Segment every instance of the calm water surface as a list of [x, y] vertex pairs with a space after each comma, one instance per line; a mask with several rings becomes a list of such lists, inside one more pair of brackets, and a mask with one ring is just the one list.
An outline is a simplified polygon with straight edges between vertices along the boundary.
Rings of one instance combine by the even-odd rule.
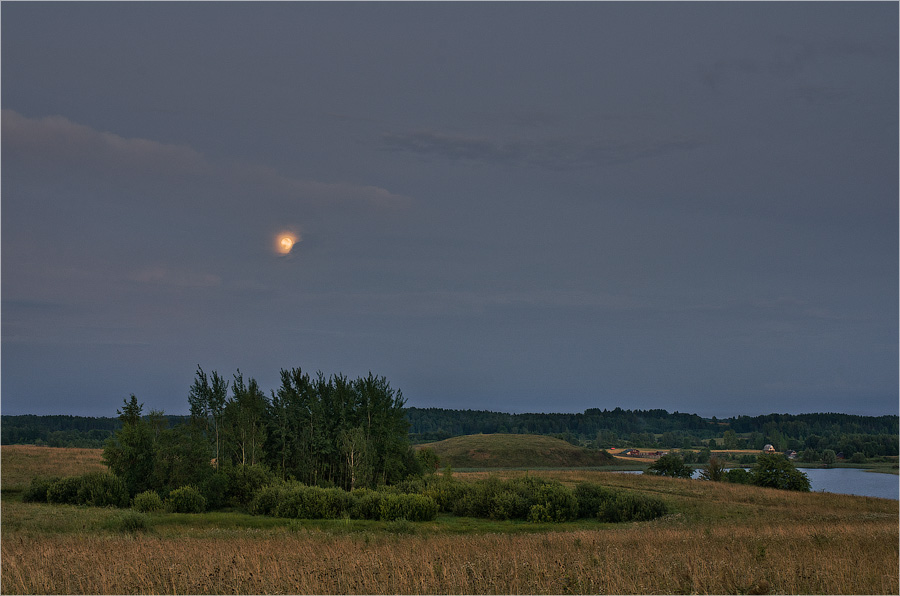
[[[897, 475], [871, 472], [856, 468], [798, 468], [806, 474], [810, 481], [812, 492], [826, 492], [893, 499], [900, 500], [900, 479]], [[695, 479], [699, 474], [698, 469], [694, 474]], [[630, 473], [643, 473], [639, 471], [631, 471]]]

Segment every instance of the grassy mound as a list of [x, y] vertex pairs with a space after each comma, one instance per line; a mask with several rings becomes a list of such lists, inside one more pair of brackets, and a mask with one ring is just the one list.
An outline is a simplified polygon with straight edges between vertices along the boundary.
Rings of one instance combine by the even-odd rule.
[[442, 441], [420, 445], [432, 449], [440, 459], [442, 468], [448, 464], [455, 468], [560, 468], [601, 466], [615, 464], [615, 458], [604, 452], [578, 447], [556, 438], [537, 435], [505, 434], [478, 434], [450, 438]]

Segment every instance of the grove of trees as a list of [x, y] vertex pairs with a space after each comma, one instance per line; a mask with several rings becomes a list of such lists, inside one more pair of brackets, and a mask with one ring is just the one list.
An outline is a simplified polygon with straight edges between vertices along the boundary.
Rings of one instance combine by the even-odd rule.
[[209, 375], [199, 367], [189, 393], [190, 418], [170, 428], [162, 412], [153, 411], [143, 416], [143, 406], [133, 394], [118, 413], [121, 426], [105, 444], [103, 457], [112, 472], [124, 481], [131, 496], [150, 490], [165, 496], [177, 488], [192, 484], [213, 507], [227, 497], [229, 492], [240, 493], [242, 484], [261, 485], [274, 478], [297, 481], [309, 486], [334, 487], [350, 490], [391, 484], [422, 472], [422, 462], [429, 454], [417, 457], [409, 443], [402, 393], [392, 389], [385, 378], [371, 375], [353, 380], [341, 375], [311, 377], [298, 368], [281, 371], [281, 386], [267, 398], [253, 378], [246, 381], [239, 370], [229, 381], [214, 371]]

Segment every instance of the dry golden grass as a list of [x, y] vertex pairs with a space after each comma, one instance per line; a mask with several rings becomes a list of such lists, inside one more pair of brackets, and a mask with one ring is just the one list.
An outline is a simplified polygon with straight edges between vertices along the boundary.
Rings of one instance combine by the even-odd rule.
[[531, 535], [419, 536], [335, 536], [324, 534], [286, 534], [256, 538], [250, 537], [161, 539], [156, 537], [50, 536], [2, 541], [2, 593], [144, 593], [443, 594], [598, 594], [756, 593], [819, 594], [897, 594], [897, 526], [893, 520], [866, 524], [771, 526], [756, 528], [696, 528], [643, 524], [616, 528]]
[[[611, 525], [585, 521], [561, 525], [552, 531], [531, 533], [527, 524], [492, 522], [493, 534], [450, 517], [405, 527], [406, 534], [391, 534], [389, 524], [369, 523], [359, 530], [346, 530], [342, 521], [301, 523], [285, 521], [278, 527], [219, 526], [209, 520], [226, 520], [230, 514], [167, 516], [157, 531], [133, 536], [109, 530], [118, 510], [26, 503], [8, 497], [3, 503], [0, 592], [7, 594], [42, 593], [131, 593], [456, 594], [565, 594], [569, 593], [656, 594], [696, 593], [893, 594], [900, 592], [898, 502], [889, 500], [829, 494], [795, 493], [738, 485], [582, 470], [540, 471], [538, 475], [571, 484], [586, 480], [654, 495], [668, 502], [674, 513], [652, 522]], [[456, 473], [460, 479], [476, 479], [487, 474], [510, 478], [527, 472]], [[99, 454], [81, 465], [100, 465]], [[4, 475], [9, 453], [3, 448]]]
[[107, 469], [102, 460], [102, 449], [70, 448], [59, 448], [28, 445], [4, 445], [0, 450], [0, 481], [4, 490], [21, 490], [27, 487], [34, 476], [73, 476]]

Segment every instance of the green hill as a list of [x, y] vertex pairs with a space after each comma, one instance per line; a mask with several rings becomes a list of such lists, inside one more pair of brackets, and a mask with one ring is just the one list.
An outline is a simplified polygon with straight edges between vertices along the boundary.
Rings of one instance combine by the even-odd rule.
[[448, 464], [454, 468], [558, 468], [591, 467], [615, 464], [615, 458], [606, 452], [578, 447], [559, 439], [547, 436], [514, 434], [479, 434], [456, 437], [417, 446], [430, 448], [439, 456], [442, 468]]

